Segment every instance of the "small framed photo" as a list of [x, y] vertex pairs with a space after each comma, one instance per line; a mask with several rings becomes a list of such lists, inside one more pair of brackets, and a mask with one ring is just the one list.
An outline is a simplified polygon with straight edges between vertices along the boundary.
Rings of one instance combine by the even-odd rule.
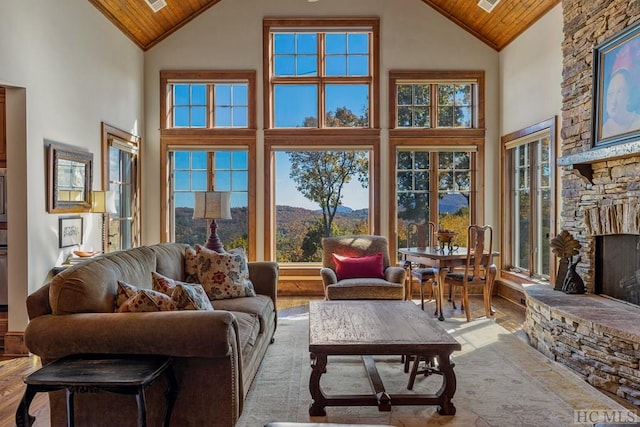
[[63, 217], [59, 218], [59, 247], [62, 248], [77, 245], [81, 245], [83, 240], [83, 218], [80, 216], [76, 216], [72, 217]]

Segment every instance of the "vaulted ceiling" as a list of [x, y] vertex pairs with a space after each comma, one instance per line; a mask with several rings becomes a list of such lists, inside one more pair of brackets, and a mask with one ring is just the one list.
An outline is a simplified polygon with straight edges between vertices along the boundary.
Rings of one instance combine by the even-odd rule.
[[[477, 0], [421, 0], [428, 5], [497, 51], [501, 50], [562, 0], [500, 0], [491, 13], [488, 13], [477, 5]], [[126, 35], [144, 50], [149, 49], [197, 16], [215, 5], [221, 0], [166, 0], [167, 6], [154, 13], [144, 0], [88, 0], [97, 8]]]

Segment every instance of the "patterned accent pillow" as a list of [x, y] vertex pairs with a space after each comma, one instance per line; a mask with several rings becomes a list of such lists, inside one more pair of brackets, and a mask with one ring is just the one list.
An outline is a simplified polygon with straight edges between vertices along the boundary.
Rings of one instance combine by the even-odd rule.
[[202, 285], [196, 284], [188, 285], [190, 284], [177, 283], [171, 297], [171, 298], [180, 310], [194, 310], [215, 311]]
[[156, 272], [152, 272], [153, 286], [153, 290], [160, 292], [171, 297], [174, 302], [180, 310], [202, 310], [213, 311], [213, 308], [203, 287], [199, 284], [187, 283], [172, 279]]
[[239, 248], [223, 253], [218, 253], [196, 244], [198, 275], [199, 281], [204, 288], [210, 300], [226, 299], [256, 295], [252, 284], [250, 280], [246, 255], [243, 248]]
[[146, 312], [169, 311], [174, 311], [178, 309], [172, 298], [162, 293], [149, 289], [137, 289], [134, 295], [129, 298], [118, 308], [118, 312]]
[[134, 296], [137, 292], [138, 288], [125, 282], [119, 281], [118, 282], [117, 290], [115, 300], [115, 306], [114, 311], [119, 311], [119, 308], [130, 298]]
[[190, 283], [199, 283], [198, 280], [197, 259], [196, 261], [197, 256], [195, 248], [188, 246], [185, 250], [184, 266], [185, 276], [185, 282]]

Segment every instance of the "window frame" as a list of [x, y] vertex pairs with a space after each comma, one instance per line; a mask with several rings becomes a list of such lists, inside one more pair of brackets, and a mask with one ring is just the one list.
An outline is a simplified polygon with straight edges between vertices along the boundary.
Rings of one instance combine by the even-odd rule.
[[[539, 278], [534, 277], [535, 271], [512, 271], [513, 263], [513, 252], [515, 237], [513, 233], [513, 205], [512, 180], [513, 172], [510, 168], [511, 164], [508, 148], [515, 141], [526, 138], [534, 138], [528, 144], [546, 136], [549, 138], [550, 162], [549, 172], [550, 206], [551, 213], [549, 234], [549, 238], [556, 236], [557, 208], [556, 167], [555, 163], [557, 146], [557, 115], [549, 119], [501, 137], [501, 156], [502, 160], [501, 177], [503, 199], [502, 206], [502, 222], [501, 263], [501, 276], [516, 283], [548, 282]], [[557, 271], [557, 259], [551, 250], [549, 258], [550, 272], [549, 283], [555, 283]], [[530, 198], [531, 202], [530, 213], [534, 213], [537, 207], [535, 190], [536, 180], [532, 176]], [[530, 242], [535, 242], [534, 226], [530, 228], [529, 233]], [[535, 265], [533, 253], [529, 257], [531, 266]], [[530, 221], [533, 226], [535, 221]]]
[[[322, 130], [342, 130], [347, 129], [353, 131], [365, 129], [378, 129], [380, 121], [379, 107], [380, 79], [379, 75], [380, 65], [379, 55], [380, 49], [380, 23], [379, 18], [329, 18], [325, 19], [299, 18], [264, 18], [263, 23], [263, 84], [264, 92], [263, 101], [264, 125], [265, 131], [286, 132], [292, 131], [301, 133]], [[369, 46], [369, 76], [325, 76], [319, 69], [317, 76], [294, 77], [277, 77], [271, 75], [272, 68], [271, 57], [271, 37], [276, 29], [295, 31], [303, 31], [311, 29], [318, 32], [323, 32], [323, 27], [325, 31], [339, 29], [346, 32], [366, 29], [371, 35]], [[360, 84], [365, 83], [369, 85], [369, 127], [347, 128], [323, 127], [324, 119], [322, 115], [324, 111], [324, 86], [333, 83], [343, 83]], [[274, 128], [274, 85], [279, 84], [318, 84], [318, 127], [310, 128]]]
[[[211, 71], [195, 70], [182, 70], [178, 71], [162, 70], [160, 74], [160, 183], [161, 216], [160, 223], [160, 241], [167, 242], [170, 238], [169, 228], [170, 222], [168, 217], [170, 208], [169, 191], [170, 166], [168, 154], [170, 150], [207, 149], [222, 150], [231, 148], [248, 150], [249, 173], [248, 182], [248, 233], [255, 236], [257, 232], [256, 172], [257, 158], [256, 71], [248, 70]], [[168, 109], [170, 105], [171, 92], [168, 86], [176, 81], [187, 82], [207, 81], [214, 82], [245, 81], [248, 85], [248, 127], [244, 128], [176, 128], [166, 127], [169, 123]], [[257, 255], [256, 239], [249, 239], [248, 260], [255, 260]]]
[[[370, 170], [369, 189], [369, 225], [372, 234], [380, 234], [380, 178], [381, 174], [380, 155], [380, 87], [380, 44], [379, 39], [380, 25], [379, 18], [352, 18], [343, 18], [314, 19], [308, 18], [264, 18], [263, 23], [263, 73], [264, 153], [265, 190], [264, 207], [264, 260], [271, 260], [275, 259], [275, 172], [273, 166], [274, 152], [288, 149], [295, 150], [307, 148], [318, 149], [337, 149], [345, 148], [370, 151], [369, 166]], [[369, 102], [369, 128], [270, 128], [272, 121], [272, 100], [273, 96], [270, 72], [270, 36], [273, 28], [300, 29], [311, 28], [320, 31], [324, 28], [339, 29], [360, 28], [364, 27], [372, 32], [370, 53], [371, 95]], [[313, 275], [317, 277], [319, 266], [313, 264], [281, 270], [281, 277], [289, 275]]]
[[[143, 240], [142, 231], [142, 205], [141, 201], [142, 189], [142, 138], [102, 122], [101, 125], [101, 142], [102, 164], [101, 180], [103, 189], [109, 190], [110, 186], [110, 160], [109, 151], [112, 139], [117, 139], [132, 145], [137, 152], [136, 155], [134, 179], [135, 183], [135, 188], [130, 197], [136, 202], [131, 206], [132, 218], [132, 237], [131, 241], [132, 247], [140, 246]], [[109, 214], [105, 214], [104, 220], [105, 224], [102, 236], [106, 252], [108, 251], [109, 231], [110, 219]]]
[[[458, 71], [408, 70], [390, 70], [389, 75], [389, 168], [388, 172], [389, 192], [389, 215], [388, 224], [390, 253], [397, 253], [398, 247], [397, 170], [397, 153], [399, 149], [451, 151], [463, 151], [465, 147], [476, 147], [471, 157], [471, 168], [472, 184], [470, 190], [470, 223], [484, 224], [485, 162], [485, 75], [484, 71]], [[436, 83], [449, 83], [456, 80], [475, 81], [477, 96], [474, 113], [476, 128], [396, 128], [397, 86], [405, 81], [426, 81]], [[430, 189], [431, 205], [435, 206], [433, 198], [437, 196], [437, 173], [430, 178]], [[437, 221], [437, 212], [435, 209], [430, 215], [436, 215]]]

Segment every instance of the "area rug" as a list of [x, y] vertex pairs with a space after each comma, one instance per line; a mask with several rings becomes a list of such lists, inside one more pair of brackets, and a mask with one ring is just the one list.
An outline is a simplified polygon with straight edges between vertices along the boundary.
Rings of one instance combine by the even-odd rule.
[[[478, 319], [468, 323], [460, 319], [448, 319], [440, 324], [462, 344], [462, 350], [453, 354], [458, 387], [452, 400], [458, 412], [453, 416], [438, 415], [436, 406], [395, 406], [388, 412], [381, 412], [375, 407], [327, 407], [325, 417], [310, 417], [307, 412], [311, 399], [308, 384], [311, 369], [308, 348], [308, 313], [302, 313], [279, 319], [275, 338], [250, 389], [238, 427], [257, 427], [275, 421], [327, 423], [384, 424], [400, 427], [449, 426], [571, 426], [574, 420], [574, 410], [624, 410], [625, 408], [592, 387], [567, 368], [548, 359], [532, 348], [521, 338], [509, 332], [490, 319]], [[361, 359], [357, 357], [330, 357], [328, 361], [327, 372], [322, 378], [321, 384], [326, 393], [369, 393], [371, 389]], [[405, 393], [408, 379], [398, 356], [382, 356], [374, 358], [387, 391], [391, 393]], [[414, 387], [414, 392], [433, 392], [442, 384], [438, 375], [429, 377], [419, 376]]]

